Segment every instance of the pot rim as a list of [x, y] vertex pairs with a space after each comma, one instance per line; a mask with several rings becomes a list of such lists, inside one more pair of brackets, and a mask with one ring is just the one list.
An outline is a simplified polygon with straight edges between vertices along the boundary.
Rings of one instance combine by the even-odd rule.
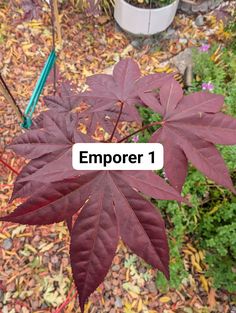
[[124, 0], [116, 0], [122, 2], [126, 5], [131, 8], [135, 8], [136, 10], [143, 11], [153, 11], [157, 10], [155, 11], [160, 11], [164, 10], [169, 7], [170, 8], [177, 2], [179, 2], [179, 0], [174, 0], [171, 4], [158, 8], [143, 8], [137, 7], [131, 4]]

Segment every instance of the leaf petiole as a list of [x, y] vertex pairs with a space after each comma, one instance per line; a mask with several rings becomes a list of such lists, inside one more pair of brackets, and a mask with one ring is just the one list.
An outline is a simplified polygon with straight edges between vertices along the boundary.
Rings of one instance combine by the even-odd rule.
[[163, 121], [161, 122], [154, 122], [144, 126], [131, 134], [126, 136], [126, 137], [123, 138], [119, 141], [117, 142], [120, 143], [126, 141], [126, 140], [140, 132], [143, 131], [148, 128], [158, 125], [163, 125]]
[[125, 103], [121, 102], [120, 113], [119, 111], [118, 119], [117, 117], [116, 123], [114, 127], [113, 131], [109, 139], [108, 138], [108, 142], [111, 142], [113, 138], [119, 122], [122, 114], [124, 104]]

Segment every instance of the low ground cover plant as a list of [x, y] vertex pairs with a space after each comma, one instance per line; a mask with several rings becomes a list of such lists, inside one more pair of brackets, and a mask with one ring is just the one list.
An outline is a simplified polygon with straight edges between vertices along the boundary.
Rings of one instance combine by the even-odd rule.
[[[188, 172], [189, 162], [216, 184], [226, 188], [232, 193], [236, 192], [225, 162], [217, 149], [216, 145], [236, 145], [236, 119], [222, 112], [225, 97], [205, 90], [185, 95], [181, 87], [170, 74], [153, 74], [142, 77], [138, 64], [133, 60], [128, 58], [120, 61], [115, 67], [112, 75], [102, 74], [93, 75], [87, 79], [88, 90], [78, 94], [74, 92], [68, 83], [62, 84], [56, 96], [47, 96], [45, 100], [48, 110], [42, 113], [35, 119], [33, 128], [14, 139], [9, 147], [29, 161], [16, 179], [11, 201], [24, 197], [24, 202], [8, 215], [0, 218], [3, 221], [34, 225], [42, 225], [66, 221], [71, 237], [70, 253], [73, 276], [79, 295], [81, 310], [83, 311], [86, 300], [104, 279], [113, 259], [119, 238], [123, 240], [131, 250], [165, 275], [169, 280], [169, 251], [164, 219], [158, 210], [147, 197], [159, 200], [173, 200], [190, 204], [189, 211], [194, 210], [189, 202], [181, 194]], [[97, 142], [94, 133], [99, 124], [108, 134], [106, 142], [117, 142], [137, 141], [137, 136], [148, 130], [153, 129], [149, 142], [161, 142], [164, 147], [164, 178], [152, 171], [77, 171], [72, 168], [71, 156], [73, 143]], [[124, 122], [135, 122], [141, 126], [132, 131], [130, 125], [130, 134], [123, 136], [119, 131], [119, 123]], [[143, 123], [139, 110], [150, 109], [157, 118], [148, 124]], [[78, 108], [85, 104], [89, 107], [84, 112]], [[80, 131], [82, 125], [86, 125], [86, 133]]]
[[[231, 293], [235, 293], [235, 283], [236, 279], [235, 268], [236, 256], [235, 252], [236, 232], [236, 223], [235, 225], [236, 214], [235, 207], [236, 199], [234, 195], [214, 184], [198, 171], [194, 167], [190, 167], [183, 189], [183, 194], [190, 196], [190, 200], [193, 206], [190, 210], [188, 206], [182, 204], [181, 210], [176, 203], [161, 201], [155, 202], [155, 205], [161, 209], [162, 215], [170, 220], [168, 224], [170, 253], [171, 258], [170, 267], [170, 280], [169, 284], [159, 272], [157, 275], [157, 287], [162, 291], [164, 286], [174, 288], [180, 287], [181, 283], [188, 275], [184, 265], [182, 250], [187, 249], [186, 246], [189, 242], [199, 251], [203, 251], [205, 255], [203, 263], [204, 265], [200, 272], [207, 278], [207, 283], [215, 288], [219, 288]], [[194, 72], [194, 78], [193, 85], [186, 90], [187, 93], [202, 91], [203, 87], [210, 86], [213, 88], [210, 92], [224, 94], [225, 98], [224, 112], [236, 117], [236, 107], [235, 103], [236, 93], [236, 51], [231, 43], [228, 47], [219, 49], [219, 46], [206, 44], [201, 47], [193, 50]], [[227, 146], [217, 145], [230, 171], [231, 176], [235, 185], [236, 179], [235, 170], [236, 150], [236, 146]], [[159, 116], [152, 113], [150, 109], [142, 107], [140, 111], [144, 124], [152, 123], [159, 120]], [[139, 142], [147, 142], [155, 130], [155, 128], [150, 128], [139, 136]]]
[[[235, 208], [236, 199], [234, 195], [213, 185], [206, 181], [206, 183], [202, 182], [202, 199], [198, 203], [199, 219], [195, 228], [189, 229], [190, 235], [194, 235], [197, 246], [206, 250], [206, 275], [211, 278], [214, 288], [221, 288], [229, 292], [236, 292], [235, 283], [236, 279], [235, 268], [236, 255], [235, 251], [236, 235], [236, 226], [235, 222], [236, 214]], [[196, 49], [194, 54], [195, 72], [196, 78], [195, 85], [192, 91], [199, 90], [202, 86], [202, 82], [210, 82], [214, 88], [212, 92], [220, 93], [225, 95], [225, 101], [224, 112], [229, 113], [236, 118], [236, 107], [235, 103], [236, 91], [236, 51], [230, 42], [228, 46], [219, 50], [217, 46], [210, 47], [206, 54]], [[236, 152], [236, 146], [224, 146], [218, 145], [218, 148], [225, 160], [230, 171], [234, 184], [236, 180], [235, 172]], [[218, 57], [214, 58], [217, 53]], [[189, 191], [193, 191], [193, 187]], [[200, 174], [194, 174], [200, 176]]]

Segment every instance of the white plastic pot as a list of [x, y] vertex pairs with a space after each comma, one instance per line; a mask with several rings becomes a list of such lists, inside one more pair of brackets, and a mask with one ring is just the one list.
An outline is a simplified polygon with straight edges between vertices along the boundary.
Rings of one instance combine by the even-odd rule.
[[114, 17], [116, 21], [122, 29], [136, 35], [151, 35], [156, 33], [161, 32], [168, 28], [172, 22], [175, 16], [178, 6], [179, 0], [176, 0], [171, 4], [167, 6], [155, 9], [139, 8], [129, 4], [124, 0], [116, 0], [115, 2]]

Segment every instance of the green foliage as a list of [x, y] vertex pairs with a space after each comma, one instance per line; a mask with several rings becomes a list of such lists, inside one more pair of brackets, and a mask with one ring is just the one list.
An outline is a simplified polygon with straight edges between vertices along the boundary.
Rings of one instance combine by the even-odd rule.
[[132, 5], [145, 8], [157, 8], [166, 6], [174, 2], [174, 0], [138, 0], [125, 0]]
[[[215, 185], [195, 169], [190, 166], [187, 180], [183, 189], [183, 194], [190, 197], [192, 208], [185, 205], [180, 207], [175, 203], [167, 201], [157, 201], [156, 204], [161, 210], [167, 223], [171, 260], [170, 265], [171, 279], [169, 284], [161, 273], [157, 273], [156, 286], [163, 292], [167, 291], [169, 287], [176, 288], [180, 285], [182, 281], [187, 275], [183, 262], [181, 251], [185, 244], [186, 238], [199, 250], [205, 250], [206, 254], [205, 263], [207, 268], [205, 275], [210, 278], [215, 288], [223, 288], [231, 292], [236, 292], [236, 221], [236, 197], [231, 193], [223, 188]], [[195, 50], [193, 56], [195, 65], [194, 69], [195, 79], [191, 88], [187, 92], [201, 91], [203, 82], [211, 82], [214, 86], [214, 92], [225, 95], [225, 111], [230, 114], [236, 116], [236, 54], [229, 50], [224, 49], [222, 54], [216, 63], [211, 59], [211, 55], [216, 51], [216, 47], [212, 47], [208, 54]], [[236, 182], [236, 173], [235, 169], [236, 157], [236, 146], [218, 146], [219, 149], [225, 161], [231, 172], [234, 182]], [[153, 113], [150, 109], [142, 108], [140, 112], [145, 124], [161, 120], [159, 116]], [[147, 142], [154, 128], [140, 134], [140, 142]]]
[[232, 174], [233, 174], [235, 170], [236, 150], [236, 146], [219, 146], [218, 148], [220, 152], [225, 160], [226, 163]]
[[154, 3], [155, 4], [156, 3], [160, 6], [166, 6], [174, 2], [174, 0], [155, 0], [153, 1], [149, 0], [145, 0], [149, 3]]
[[[113, 13], [114, 4], [114, 0], [100, 0], [99, 3], [99, 9], [101, 10], [101, 14], [104, 14], [108, 16], [111, 16]], [[71, 1], [74, 6], [75, 10], [82, 11], [84, 12], [89, 6], [89, 4], [87, 0], [74, 0], [72, 1]], [[97, 1], [94, 2], [97, 3]]]
[[[193, 244], [197, 249], [206, 251], [206, 257], [205, 262], [208, 268], [206, 272], [206, 276], [210, 277], [215, 288], [223, 288], [231, 292], [236, 292], [236, 271], [235, 271], [236, 257], [236, 197], [229, 192], [217, 186], [206, 180], [201, 173], [190, 167], [189, 175], [184, 187], [183, 194], [192, 196], [190, 200], [194, 207], [189, 207], [185, 205], [179, 206], [173, 203], [168, 203], [164, 201], [159, 201], [158, 205], [166, 215], [165, 220], [169, 218], [171, 222], [169, 226], [169, 241], [171, 253], [171, 260], [170, 264], [171, 280], [169, 286], [174, 289], [179, 286], [181, 282], [186, 276], [186, 272], [183, 265], [183, 260], [180, 254], [187, 236], [187, 241], [191, 240]], [[157, 287], [163, 284], [164, 277], [158, 274], [157, 279]], [[233, 160], [231, 155], [231, 162]]]
[[202, 82], [209, 82], [213, 83], [214, 87], [214, 93], [222, 94], [225, 96], [226, 110], [229, 114], [236, 116], [236, 49], [235, 52], [231, 50], [224, 48], [222, 54], [219, 58], [216, 63], [211, 59], [212, 54], [216, 51], [217, 47], [213, 46], [209, 52], [210, 53], [203, 53], [198, 51], [197, 49], [193, 50], [194, 72], [196, 78], [192, 86], [189, 90], [190, 92], [201, 90], [201, 86]]
[[169, 287], [172, 288], [178, 288], [183, 280], [183, 279], [187, 277], [187, 271], [185, 270], [181, 254], [181, 250], [184, 240], [185, 230], [185, 226], [183, 222], [183, 213], [178, 204], [168, 201], [156, 201], [156, 205], [161, 211], [164, 216], [165, 220], [170, 223], [168, 232], [170, 252], [170, 280], [169, 284], [163, 274], [159, 272], [156, 279], [156, 284], [158, 288], [162, 292], [167, 291]]
[[[160, 115], [157, 113], [153, 112], [150, 108], [142, 106], [140, 106], [139, 111], [143, 120], [143, 124], [146, 125], [150, 124], [157, 121], [161, 121], [162, 120]], [[155, 126], [151, 128], [149, 128], [149, 132], [151, 133], [155, 131], [158, 127], [159, 126]]]
[[218, 289], [218, 288], [222, 288], [230, 292], [234, 292], [236, 291], [235, 280], [236, 282], [235, 265], [235, 260], [231, 259], [227, 257], [223, 257], [213, 253], [208, 253], [206, 259], [207, 264], [209, 265], [209, 270], [208, 268], [207, 274], [209, 277], [213, 277], [214, 281], [214, 287]]
[[99, 5], [101, 9], [106, 15], [111, 16], [113, 13], [114, 4], [114, 0], [101, 0]]
[[236, 13], [235, 11], [232, 17], [232, 19], [227, 26], [226, 30], [230, 33], [232, 38], [230, 44], [229, 43], [229, 47], [236, 55], [236, 39], [235, 41], [236, 37]]
[[[194, 205], [195, 217], [195, 223], [191, 222], [191, 214], [187, 214], [188, 218], [185, 222], [186, 228], [186, 233], [194, 239], [195, 245], [202, 249], [206, 250], [206, 263], [208, 267], [206, 275], [212, 278], [213, 284], [216, 288], [224, 288], [230, 292], [235, 292], [236, 273], [234, 268], [236, 259], [236, 200], [235, 196], [219, 187], [212, 185], [211, 182], [204, 183], [204, 178], [196, 171], [192, 169], [184, 188], [184, 192], [192, 195], [191, 201]], [[201, 90], [201, 82], [211, 82], [214, 86], [214, 92], [224, 94], [226, 106], [225, 111], [230, 114], [236, 116], [236, 54], [228, 49], [224, 49], [222, 54], [216, 63], [210, 58], [216, 49], [214, 46], [209, 53], [202, 53], [196, 50], [194, 53], [194, 70], [196, 79], [192, 91]], [[236, 146], [218, 146], [233, 176], [235, 175]], [[195, 185], [198, 180], [198, 184], [197, 189]], [[197, 176], [200, 179], [196, 180]]]
[[[162, 119], [161, 116], [157, 113], [154, 112], [150, 109], [146, 107], [143, 106], [139, 107], [139, 112], [143, 120], [143, 126], [148, 125], [154, 122], [163, 120]], [[139, 142], [148, 142], [149, 138], [150, 138], [150, 133], [152, 133], [161, 127], [159, 125], [155, 125], [155, 126], [150, 127], [141, 134], [139, 132]]]
[[[215, 207], [213, 206], [212, 214], [208, 212], [202, 212], [202, 218], [195, 232], [196, 237], [202, 239], [198, 242], [200, 246], [207, 251], [206, 262], [208, 265], [207, 276], [212, 277], [215, 288], [223, 288], [231, 292], [236, 292], [236, 270], [235, 272], [236, 257], [236, 198], [233, 199], [229, 199], [225, 198], [222, 202], [216, 201]], [[209, 210], [209, 207], [205, 208]], [[214, 210], [218, 210], [215, 213]]]
[[200, 52], [196, 49], [193, 50], [194, 72], [198, 79], [194, 81], [194, 85], [191, 89], [191, 91], [201, 90], [201, 86], [202, 82], [212, 82], [214, 85], [214, 93], [219, 93], [224, 94], [225, 88], [222, 84], [225, 80], [227, 75], [225, 71], [222, 67], [216, 65], [212, 59], [211, 60], [211, 55], [216, 49], [216, 47], [213, 47], [209, 53], [201, 52]]

